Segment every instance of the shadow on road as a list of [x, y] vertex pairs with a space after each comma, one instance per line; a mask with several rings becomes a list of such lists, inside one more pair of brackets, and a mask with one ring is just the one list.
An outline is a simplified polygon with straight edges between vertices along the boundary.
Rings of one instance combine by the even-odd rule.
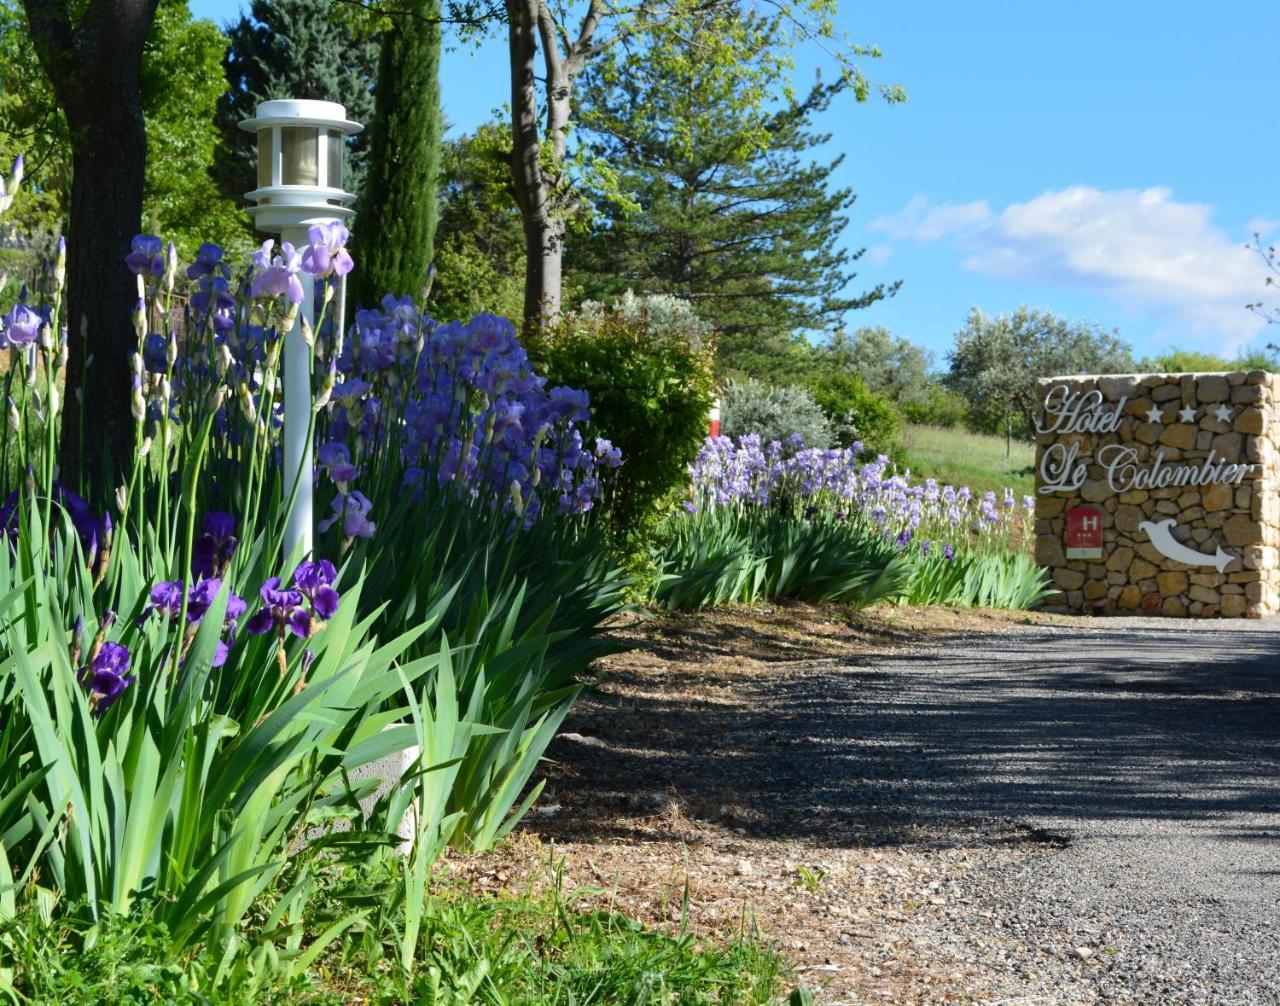
[[574, 714], [550, 753], [549, 794], [566, 809], [535, 826], [552, 837], [638, 837], [655, 814], [668, 813], [765, 837], [811, 839], [833, 844], [1002, 841], [1009, 831], [990, 823], [1002, 819], [1053, 820], [1069, 831], [1075, 821], [1122, 829], [1128, 819], [1167, 819], [1193, 823], [1243, 843], [1276, 838], [1280, 831], [1233, 820], [1241, 814], [1280, 814], [1280, 633], [1272, 629], [1136, 629], [1086, 621], [1087, 631], [1041, 628], [946, 639], [936, 649], [883, 654], [841, 653], [836, 637], [800, 644], [781, 635], [749, 662], [738, 658], [741, 640], [725, 640], [712, 626], [675, 644], [658, 638], [620, 660]]

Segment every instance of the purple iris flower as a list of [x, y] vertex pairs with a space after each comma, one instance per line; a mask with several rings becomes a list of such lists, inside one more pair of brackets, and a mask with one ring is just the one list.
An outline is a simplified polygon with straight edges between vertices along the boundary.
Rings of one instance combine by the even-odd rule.
[[201, 244], [197, 252], [195, 260], [187, 269], [188, 278], [194, 280], [204, 276], [210, 276], [216, 272], [224, 254], [223, 249], [215, 244], [206, 242]]
[[[98, 547], [108, 539], [111, 527], [109, 516], [99, 518], [83, 498], [56, 481], [53, 485], [53, 499], [69, 516], [79, 539], [87, 561], [92, 564], [97, 555]], [[0, 507], [0, 532], [7, 533], [12, 540], [17, 541], [18, 524], [19, 492], [12, 491]]]
[[316, 456], [320, 466], [327, 470], [334, 482], [344, 484], [353, 480], [358, 476], [359, 470], [351, 461], [350, 453], [346, 445], [338, 442], [329, 442], [320, 446]]
[[183, 589], [181, 583], [174, 581], [161, 581], [153, 586], [150, 592], [148, 604], [143, 610], [139, 620], [145, 620], [154, 612], [159, 612], [169, 619], [177, 618], [181, 612]]
[[331, 507], [335, 513], [319, 523], [318, 528], [322, 534], [341, 519], [344, 536], [349, 537], [372, 538], [376, 530], [376, 523], [367, 519], [373, 504], [360, 492], [354, 491], [348, 494], [340, 494], [334, 499]]
[[245, 629], [253, 634], [263, 634], [276, 630], [282, 635], [287, 631], [306, 639], [311, 633], [311, 617], [303, 607], [304, 595], [299, 589], [280, 589], [281, 577], [271, 577], [263, 583], [259, 593], [263, 606], [246, 624]]
[[219, 511], [211, 511], [205, 515], [202, 521], [202, 534], [193, 544], [192, 569], [196, 577], [209, 578], [222, 573], [234, 552], [238, 543], [234, 535], [236, 522], [234, 515]]
[[24, 304], [16, 304], [3, 319], [3, 327], [0, 331], [0, 349], [11, 347], [24, 347], [35, 342], [44, 319], [38, 311]]
[[300, 303], [304, 298], [303, 288], [297, 274], [301, 266], [301, 256], [289, 242], [282, 242], [280, 249], [281, 254], [272, 257], [275, 241], [269, 238], [253, 256], [253, 261], [256, 271], [250, 287], [250, 296], [254, 298], [286, 296], [292, 303]]
[[339, 594], [332, 586], [337, 574], [333, 563], [326, 559], [316, 561], [303, 561], [295, 570], [293, 578], [294, 585], [308, 601], [314, 614], [324, 620], [330, 619], [337, 612], [339, 604]]
[[103, 644], [88, 666], [81, 674], [81, 681], [89, 689], [95, 715], [101, 716], [135, 679], [126, 675], [131, 663], [130, 655], [126, 647], [117, 643], [108, 641]]
[[301, 253], [301, 268], [318, 279], [332, 275], [345, 276], [354, 268], [354, 262], [344, 247], [349, 237], [348, 229], [340, 222], [334, 221], [314, 225], [308, 230], [309, 244]]
[[150, 235], [136, 235], [131, 242], [131, 251], [125, 259], [127, 265], [133, 273], [140, 275], [146, 273], [156, 276], [163, 274], [165, 269], [164, 243], [161, 238]]
[[614, 447], [610, 441], [596, 437], [595, 458], [602, 460], [610, 469], [619, 467], [622, 463], [622, 454], [621, 449]]

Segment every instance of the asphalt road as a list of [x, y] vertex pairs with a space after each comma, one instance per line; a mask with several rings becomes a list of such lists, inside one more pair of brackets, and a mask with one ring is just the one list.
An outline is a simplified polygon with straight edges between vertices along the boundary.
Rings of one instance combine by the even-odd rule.
[[[1009, 965], [1026, 983], [1005, 1002], [1207, 1003], [1258, 1006], [1280, 1002], [1280, 622], [1189, 622], [1142, 619], [1109, 619], [975, 636], [821, 675], [829, 687], [821, 698], [802, 688], [818, 721], [794, 781], [807, 776], [809, 797], [832, 807], [853, 799], [875, 812], [915, 823], [1009, 817], [1024, 823], [1062, 846], [974, 882], [971, 950], [981, 953], [984, 927], [998, 927], [1029, 946], [1027, 956]], [[1071, 956], [1079, 946], [1082, 966], [1068, 972], [1036, 964]]]

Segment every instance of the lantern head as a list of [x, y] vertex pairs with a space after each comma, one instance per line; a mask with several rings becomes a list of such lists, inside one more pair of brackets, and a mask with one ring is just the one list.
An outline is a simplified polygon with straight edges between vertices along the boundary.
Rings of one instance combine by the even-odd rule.
[[276, 233], [287, 227], [306, 226], [321, 220], [346, 219], [354, 213], [349, 204], [356, 198], [343, 189], [343, 168], [346, 137], [362, 130], [361, 124], [347, 120], [344, 106], [335, 102], [289, 99], [260, 102], [256, 116], [239, 123], [241, 129], [256, 133], [258, 153], [258, 186], [245, 196], [255, 204], [249, 208], [258, 229]]

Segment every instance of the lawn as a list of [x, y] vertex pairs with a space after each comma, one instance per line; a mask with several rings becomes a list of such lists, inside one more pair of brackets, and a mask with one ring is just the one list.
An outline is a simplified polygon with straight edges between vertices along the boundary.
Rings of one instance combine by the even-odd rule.
[[1010, 486], [1020, 493], [1033, 493], [1033, 485], [1034, 449], [1032, 445], [1014, 440], [1007, 454], [1005, 438], [972, 433], [964, 430], [917, 425], [907, 425], [902, 433], [911, 472], [919, 478], [932, 477], [946, 483], [969, 486], [978, 493]]

